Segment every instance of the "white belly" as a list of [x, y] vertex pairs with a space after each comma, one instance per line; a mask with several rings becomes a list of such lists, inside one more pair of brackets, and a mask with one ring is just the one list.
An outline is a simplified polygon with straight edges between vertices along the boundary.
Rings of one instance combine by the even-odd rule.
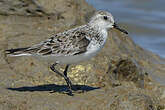
[[89, 59], [94, 56], [99, 52], [100, 48], [98, 49], [96, 49], [92, 51], [88, 51], [84, 53], [78, 55], [70, 56], [57, 56], [59, 57], [53, 56], [44, 56], [40, 58], [49, 62], [63, 64], [73, 64], [88, 60]]

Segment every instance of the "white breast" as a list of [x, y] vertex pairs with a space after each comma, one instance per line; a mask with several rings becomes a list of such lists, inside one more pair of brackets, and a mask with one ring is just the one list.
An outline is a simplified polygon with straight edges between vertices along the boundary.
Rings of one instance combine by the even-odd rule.
[[103, 47], [106, 41], [107, 37], [107, 35], [108, 35], [106, 30], [102, 30], [100, 34], [101, 40], [100, 41], [92, 40], [87, 48], [87, 52], [84, 54], [87, 54], [89, 56], [95, 56]]

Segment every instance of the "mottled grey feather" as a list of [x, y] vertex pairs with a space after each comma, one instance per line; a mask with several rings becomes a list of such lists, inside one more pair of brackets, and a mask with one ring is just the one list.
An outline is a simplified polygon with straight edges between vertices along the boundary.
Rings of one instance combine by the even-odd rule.
[[86, 52], [91, 39], [95, 37], [92, 36], [97, 36], [98, 34], [97, 32], [93, 33], [93, 28], [92, 28], [86, 25], [84, 25], [67, 31], [62, 32], [64, 33], [59, 33], [53, 36], [45, 41], [42, 42], [27, 49], [22, 51], [23, 53], [27, 53], [35, 55], [40, 55], [44, 56], [48, 55], [63, 56], [67, 56], [80, 54]]

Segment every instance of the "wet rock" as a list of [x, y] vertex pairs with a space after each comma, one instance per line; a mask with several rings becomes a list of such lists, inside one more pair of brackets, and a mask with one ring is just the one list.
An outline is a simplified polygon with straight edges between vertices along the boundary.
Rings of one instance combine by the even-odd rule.
[[117, 57], [119, 58], [113, 58], [109, 64], [109, 67], [107, 73], [109, 79], [110, 79], [109, 81], [113, 87], [117, 86], [121, 86], [123, 81], [128, 81], [126, 82], [130, 81], [134, 82], [139, 87], [143, 88], [144, 86], [144, 79], [145, 75], [141, 70], [141, 69], [137, 63], [133, 59], [125, 58]]
[[[26, 110], [46, 110], [56, 109], [61, 110], [69, 109], [76, 110], [102, 110], [117, 110], [163, 110], [165, 100], [164, 95], [165, 87], [158, 84], [153, 81], [153, 78], [164, 83], [164, 80], [159, 80], [164, 77], [165, 67], [164, 59], [162, 59], [152, 53], [145, 50], [138, 46], [127, 36], [115, 30], [110, 30], [108, 40], [105, 46], [100, 53], [89, 61], [83, 62], [77, 65], [73, 65], [69, 68], [69, 72], [68, 74], [74, 86], [75, 96], [72, 97], [65, 94], [66, 86], [65, 80], [50, 70], [48, 64], [37, 59], [29, 57], [8, 57], [4, 54], [4, 50], [11, 48], [25, 47], [37, 43], [50, 37], [51, 35], [85, 23], [87, 19], [94, 10], [94, 9], [83, 0], [46, 0], [1, 0], [0, 4], [0, 76], [1, 86], [0, 97], [0, 108], [7, 110], [15, 109]], [[64, 66], [60, 65], [56, 67], [60, 71], [64, 71]], [[85, 93], [78, 93], [83, 90]]]
[[135, 64], [134, 62], [133, 64], [133, 61], [129, 59], [121, 59], [118, 61], [114, 63], [116, 63], [114, 68], [111, 70], [112, 74], [114, 74], [116, 80], [121, 80], [132, 81], [136, 81], [138, 80], [138, 76], [140, 73], [140, 72]]

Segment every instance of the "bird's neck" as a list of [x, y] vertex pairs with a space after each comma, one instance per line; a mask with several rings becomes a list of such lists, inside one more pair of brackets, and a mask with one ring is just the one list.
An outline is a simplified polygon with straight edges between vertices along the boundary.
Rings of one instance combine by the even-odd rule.
[[101, 31], [103, 30], [107, 31], [107, 28], [105, 27], [105, 23], [101, 21], [91, 21], [87, 24], [90, 26]]
[[90, 22], [87, 24], [95, 30], [101, 35], [105, 38], [107, 37], [108, 33], [108, 29], [101, 25], [93, 22]]
[[93, 34], [92, 36], [96, 36], [93, 38], [97, 41], [95, 42], [100, 42], [101, 44], [105, 44], [106, 41], [108, 36], [108, 32], [107, 29], [103, 28], [99, 27], [101, 26], [90, 24], [88, 24], [90, 28], [91, 27], [94, 31], [95, 29], [96, 34], [95, 32], [95, 35]]

